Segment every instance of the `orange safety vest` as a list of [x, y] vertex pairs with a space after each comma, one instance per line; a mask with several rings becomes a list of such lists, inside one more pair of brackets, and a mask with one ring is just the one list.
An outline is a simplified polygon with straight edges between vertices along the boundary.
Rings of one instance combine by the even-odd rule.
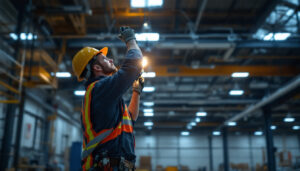
[[118, 136], [122, 134], [122, 132], [133, 133], [132, 119], [128, 112], [127, 106], [125, 104], [125, 111], [123, 107], [123, 115], [122, 119], [117, 126], [118, 127], [108, 129], [104, 129], [98, 132], [96, 132], [93, 128], [93, 126], [90, 118], [91, 112], [90, 113], [91, 108], [90, 103], [91, 105], [91, 94], [92, 90], [97, 82], [98, 81], [95, 81], [88, 86], [85, 94], [84, 101], [82, 109], [82, 120], [85, 130], [83, 138], [83, 148], [82, 155], [81, 157], [84, 162], [83, 166], [82, 167], [83, 170], [87, 170], [92, 167], [93, 163], [93, 158], [92, 153], [98, 145], [103, 144], [118, 137]]

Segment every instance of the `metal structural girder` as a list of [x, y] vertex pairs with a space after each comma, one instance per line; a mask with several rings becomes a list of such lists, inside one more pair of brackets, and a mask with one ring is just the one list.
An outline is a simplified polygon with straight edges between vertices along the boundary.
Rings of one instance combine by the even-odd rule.
[[30, 69], [29, 67], [25, 67], [24, 70], [24, 76], [28, 76], [37, 77], [38, 79], [39, 80], [31, 81], [25, 81], [24, 84], [25, 86], [30, 87], [44, 86], [44, 87], [48, 85], [48, 86], [53, 88], [57, 88], [57, 83], [56, 79], [53, 79], [53, 78], [48, 71], [41, 66], [34, 66]]
[[[259, 76], [294, 76], [299, 74], [300, 73], [300, 69], [299, 67], [289, 66], [245, 66], [229, 65], [226, 65], [222, 66], [215, 66], [203, 68], [199, 68], [195, 69], [185, 66], [155, 66], [150, 69], [155, 72], [157, 77], [178, 76], [229, 76], [234, 72], [249, 72], [250, 76], [254, 77]], [[145, 71], [149, 71], [146, 68]]]

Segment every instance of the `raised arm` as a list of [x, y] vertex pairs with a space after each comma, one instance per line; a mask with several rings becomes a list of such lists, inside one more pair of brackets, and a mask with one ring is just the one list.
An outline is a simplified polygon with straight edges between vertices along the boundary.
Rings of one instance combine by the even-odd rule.
[[[125, 54], [125, 59], [119, 70], [114, 74], [101, 80], [100, 81], [98, 85], [100, 86], [98, 88], [96, 83], [94, 90], [95, 89], [97, 91], [101, 91], [100, 95], [106, 95], [110, 97], [109, 99], [113, 99], [117, 98], [121, 96], [130, 88], [133, 83], [139, 76], [142, 69], [141, 63], [142, 57], [143, 56], [141, 51], [136, 42], [133, 29], [132, 29], [128, 27], [121, 27], [120, 30], [120, 39], [126, 43], [127, 51], [126, 56]], [[107, 90], [103, 93], [102, 91], [103, 89]], [[102, 82], [104, 81], [105, 83]]]
[[131, 114], [132, 117], [134, 121], [136, 121], [138, 117], [139, 113], [139, 109], [140, 95], [144, 86], [144, 79], [141, 75], [139, 78], [139, 79], [134, 82], [132, 86], [133, 88], [132, 96], [131, 99], [128, 109]]

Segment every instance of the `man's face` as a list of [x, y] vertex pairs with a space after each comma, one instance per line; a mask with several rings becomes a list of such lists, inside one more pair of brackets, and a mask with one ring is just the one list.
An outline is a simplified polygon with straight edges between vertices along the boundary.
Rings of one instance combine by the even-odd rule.
[[105, 56], [101, 53], [102, 54], [97, 55], [97, 60], [99, 64], [102, 68], [104, 74], [109, 75], [110, 75], [117, 71], [117, 69], [114, 64], [113, 61], [114, 60]]

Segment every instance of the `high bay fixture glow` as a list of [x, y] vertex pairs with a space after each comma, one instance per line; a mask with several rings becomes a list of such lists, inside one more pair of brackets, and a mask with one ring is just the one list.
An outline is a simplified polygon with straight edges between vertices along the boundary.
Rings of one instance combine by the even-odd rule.
[[236, 126], [236, 122], [228, 122], [227, 125], [230, 126]]
[[56, 72], [56, 74], [55, 74], [57, 78], [67, 78], [71, 77], [71, 73], [69, 72]]
[[145, 112], [144, 115], [146, 117], [150, 117], [154, 116], [154, 113], [152, 112]]
[[144, 122], [144, 126], [153, 126], [153, 122]]
[[222, 135], [221, 134], [221, 132], [219, 131], [213, 131], [213, 133], [212, 134], [216, 136]]
[[207, 116], [207, 112], [198, 112], [197, 111], [196, 116]]
[[143, 102], [144, 107], [145, 106], [149, 106], [148, 107], [154, 106], [154, 102]]
[[137, 41], [158, 41], [159, 39], [159, 33], [136, 33], [135, 36]]
[[[32, 38], [37, 39], [37, 35], [33, 35], [32, 33], [21, 33], [20, 35], [20, 39], [23, 40], [27, 40], [25, 39], [30, 40], [34, 39]], [[18, 37], [15, 33], [11, 33], [9, 34], [10, 36], [13, 40], [17, 40], [18, 38]]]
[[147, 78], [152, 78], [156, 77], [156, 73], [154, 72], [144, 72], [143, 74], [142, 72], [142, 77]]
[[272, 129], [270, 130], [275, 130], [277, 127], [274, 125], [273, 124], [270, 128]]
[[144, 87], [143, 90], [143, 92], [154, 92], [155, 91], [155, 87]]
[[131, 7], [134, 8], [139, 8], [154, 7], [161, 7], [163, 4], [163, 0], [131, 0], [130, 3]]
[[290, 34], [292, 33], [270, 33], [266, 35], [263, 39], [263, 40], [268, 41], [274, 40], [277, 41], [281, 41], [285, 40], [292, 35]]
[[152, 112], [153, 112], [153, 109], [151, 108], [147, 108], [149, 109], [143, 109], [143, 112], [145, 113], [149, 112], [147, 113]]
[[188, 124], [187, 127], [188, 130], [191, 130], [192, 128], [192, 126]]
[[234, 74], [233, 72], [231, 76], [235, 78], [244, 78], [249, 76], [249, 72], [234, 72]]
[[259, 136], [264, 134], [263, 133], [262, 131], [255, 131], [254, 134], [255, 135]]
[[230, 90], [229, 94], [233, 96], [237, 96], [245, 94], [244, 93], [244, 91], [242, 90]]
[[284, 117], [284, 122], [294, 122], [295, 120], [295, 118], [288, 116], [285, 118]]
[[73, 92], [75, 93], [74, 94], [77, 96], [84, 96], [86, 91], [84, 90], [77, 90]]
[[300, 128], [300, 126], [296, 125], [295, 126], [294, 125], [292, 129], [295, 130], [299, 130]]
[[196, 118], [195, 120], [197, 123], [201, 121], [201, 119], [200, 118]]
[[187, 131], [182, 131], [181, 134], [183, 136], [188, 136], [190, 133]]
[[196, 126], [196, 122], [191, 122], [190, 125], [192, 126]]

